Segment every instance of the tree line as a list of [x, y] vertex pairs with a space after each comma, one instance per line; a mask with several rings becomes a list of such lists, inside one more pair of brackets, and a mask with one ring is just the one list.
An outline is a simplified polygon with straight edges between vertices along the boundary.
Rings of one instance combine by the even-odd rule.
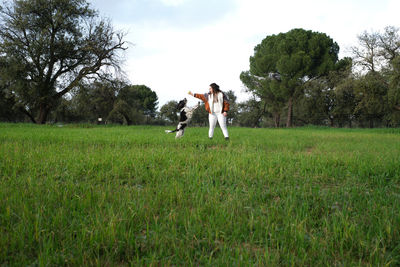
[[254, 55], [250, 57], [250, 69], [241, 73], [240, 78], [253, 97], [247, 104], [255, 108], [260, 116], [249, 116], [253, 126], [272, 126], [279, 127], [284, 122], [288, 128], [293, 125], [323, 125], [341, 127], [400, 127], [400, 40], [399, 29], [390, 25], [381, 32], [365, 32], [358, 36], [359, 45], [351, 48], [353, 56], [338, 60], [339, 45], [324, 33], [308, 31], [301, 29], [294, 29], [286, 33], [268, 36], [254, 49]]
[[[0, 8], [0, 120], [12, 122], [28, 121], [41, 124], [48, 122], [76, 122], [138, 124], [175, 124], [178, 119], [175, 100], [171, 100], [158, 109], [158, 95], [145, 85], [133, 85], [121, 77], [120, 65], [123, 59], [123, 52], [128, 48], [124, 40], [125, 34], [114, 29], [110, 21], [102, 18], [85, 0], [31, 0], [27, 1], [2, 1]], [[302, 29], [294, 29], [288, 32], [268, 36], [254, 48], [254, 54], [250, 56], [249, 69], [239, 74], [246, 91], [252, 96], [248, 100], [238, 103], [233, 90], [225, 92], [232, 104], [227, 121], [232, 125], [251, 127], [287, 127], [307, 125], [322, 125], [338, 127], [400, 127], [400, 42], [399, 29], [390, 25], [381, 32], [364, 32], [358, 36], [359, 45], [351, 48], [352, 57], [338, 59], [339, 45], [326, 34]], [[192, 120], [194, 125], [208, 125], [207, 111], [200, 107], [195, 113]]]

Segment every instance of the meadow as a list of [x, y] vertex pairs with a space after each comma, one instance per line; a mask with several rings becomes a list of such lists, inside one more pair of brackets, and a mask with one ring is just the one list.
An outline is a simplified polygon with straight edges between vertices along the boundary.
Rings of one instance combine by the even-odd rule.
[[208, 128], [188, 128], [183, 139], [175, 140], [174, 135], [163, 132], [170, 127], [136, 126], [45, 125], [19, 124], [0, 124], [0, 266], [75, 266], [79, 265], [122, 266], [400, 266], [400, 129], [338, 129], [309, 127], [286, 129], [271, 129], [229, 128], [231, 141], [225, 141], [218, 127], [213, 140], [207, 138]]

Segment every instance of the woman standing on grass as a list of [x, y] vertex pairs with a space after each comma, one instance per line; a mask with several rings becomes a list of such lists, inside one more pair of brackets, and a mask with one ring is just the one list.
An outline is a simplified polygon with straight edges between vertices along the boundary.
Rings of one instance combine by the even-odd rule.
[[227, 113], [229, 110], [229, 103], [227, 98], [223, 92], [219, 88], [219, 86], [215, 83], [210, 84], [209, 92], [204, 94], [193, 94], [190, 90], [189, 93], [190, 95], [200, 99], [205, 103], [205, 107], [209, 114], [209, 122], [210, 126], [209, 131], [209, 136], [210, 140], [213, 137], [214, 131], [217, 122], [217, 120], [221, 128], [224, 136], [226, 140], [229, 140], [229, 135], [227, 130], [226, 121]]

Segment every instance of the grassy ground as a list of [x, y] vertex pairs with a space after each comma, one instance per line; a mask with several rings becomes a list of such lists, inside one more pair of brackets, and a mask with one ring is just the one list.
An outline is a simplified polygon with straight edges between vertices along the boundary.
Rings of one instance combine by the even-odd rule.
[[173, 135], [166, 135], [163, 130], [169, 127], [128, 127], [40, 126], [25, 124], [0, 124], [0, 265], [20, 266], [27, 265], [142, 265], [277, 266], [396, 266], [400, 265], [400, 129], [377, 129], [373, 130], [316, 128], [276, 129], [229, 128], [231, 141], [226, 143], [219, 128], [213, 140], [207, 140], [207, 128], [188, 128], [183, 139], [175, 140]]

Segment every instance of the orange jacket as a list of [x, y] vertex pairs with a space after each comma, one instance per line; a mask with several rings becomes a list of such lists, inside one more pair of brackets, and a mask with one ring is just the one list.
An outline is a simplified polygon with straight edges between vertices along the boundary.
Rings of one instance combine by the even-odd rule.
[[[205, 104], [205, 109], [209, 112], [207, 113], [211, 113], [210, 106], [208, 102], [210, 93], [200, 94], [196, 94], [195, 92], [194, 97], [195, 97], [202, 100]], [[230, 111], [229, 110], [229, 103], [227, 98], [224, 93], [223, 96], [223, 105], [221, 113]]]

